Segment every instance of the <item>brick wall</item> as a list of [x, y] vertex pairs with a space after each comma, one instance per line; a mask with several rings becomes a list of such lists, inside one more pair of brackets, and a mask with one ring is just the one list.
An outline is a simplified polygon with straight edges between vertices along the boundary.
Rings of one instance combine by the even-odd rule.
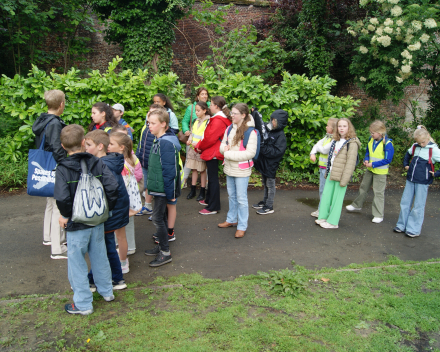
[[[181, 83], [186, 84], [188, 95], [192, 85], [198, 85], [201, 79], [197, 74], [197, 63], [213, 53], [209, 47], [213, 41], [214, 35], [211, 29], [200, 26], [196, 21], [189, 17], [179, 21], [175, 30], [176, 39], [172, 46], [174, 54], [172, 69], [180, 78]], [[86, 61], [77, 63], [75, 67], [106, 71], [109, 63], [116, 55], [122, 56], [122, 51], [118, 45], [110, 45], [105, 42], [103, 33], [87, 33], [91, 40], [89, 44], [92, 49], [86, 57]], [[234, 2], [236, 6], [228, 10], [227, 20], [224, 24], [225, 28], [229, 30], [257, 21], [269, 13], [270, 9], [264, 3], [257, 1], [240, 0]], [[368, 97], [363, 90], [353, 84], [346, 84], [338, 87], [336, 95], [342, 96], [349, 95], [362, 101], [357, 111], [361, 112], [370, 105], [378, 102], [374, 99]], [[409, 99], [418, 99], [422, 108], [426, 109], [427, 93], [428, 86], [426, 82], [419, 87], [414, 86], [406, 88], [407, 104]], [[382, 114], [390, 117], [393, 113], [409, 116], [409, 111], [403, 102], [396, 106], [389, 101], [380, 104]], [[98, 30], [104, 29], [95, 17], [95, 25]], [[197, 9], [202, 9], [199, 2], [193, 6]], [[214, 9], [218, 9], [222, 4], [214, 4]], [[60, 50], [54, 42], [50, 44], [55, 45], [54, 50]]]

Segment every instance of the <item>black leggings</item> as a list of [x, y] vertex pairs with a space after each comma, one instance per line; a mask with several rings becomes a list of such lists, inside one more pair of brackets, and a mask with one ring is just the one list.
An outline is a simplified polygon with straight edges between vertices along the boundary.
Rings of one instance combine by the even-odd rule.
[[221, 207], [220, 206], [220, 188], [218, 175], [219, 165], [219, 159], [211, 159], [213, 160], [206, 161], [208, 178], [208, 189], [206, 195], [205, 202], [209, 205], [205, 208], [210, 211], [219, 211]]

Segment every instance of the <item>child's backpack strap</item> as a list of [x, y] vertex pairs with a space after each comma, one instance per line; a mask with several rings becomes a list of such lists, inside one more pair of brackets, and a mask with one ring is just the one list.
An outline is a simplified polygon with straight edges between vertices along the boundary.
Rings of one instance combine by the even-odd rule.
[[428, 162], [431, 167], [431, 171], [434, 172], [435, 172], [435, 168], [433, 163], [432, 162], [432, 152], [433, 154], [432, 148], [429, 148], [429, 158]]
[[230, 133], [232, 129], [232, 125], [233, 127], [232, 123], [231, 125], [227, 127], [227, 134], [226, 145], [228, 145], [228, 138]]
[[412, 152], [412, 156], [414, 156], [415, 150], [417, 146], [416, 142], [414, 145], [413, 143]]

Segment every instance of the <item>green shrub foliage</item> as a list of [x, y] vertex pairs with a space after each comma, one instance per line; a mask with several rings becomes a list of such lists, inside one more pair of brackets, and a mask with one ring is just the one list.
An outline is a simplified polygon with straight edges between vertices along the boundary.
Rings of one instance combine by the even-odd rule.
[[294, 75], [284, 72], [282, 82], [278, 85], [270, 85], [265, 83], [263, 78], [249, 74], [233, 73], [228, 69], [219, 66], [215, 68], [204, 62], [199, 66], [199, 73], [203, 78], [202, 85], [208, 88], [211, 96], [220, 95], [225, 97], [227, 103], [231, 106], [236, 103], [241, 102], [257, 107], [263, 115], [264, 119], [268, 121], [271, 113], [277, 109], [285, 109], [289, 115], [289, 124], [285, 129], [288, 147], [285, 156], [285, 161], [289, 164], [291, 169], [307, 169], [311, 170], [317, 167], [316, 164], [312, 164], [309, 159], [309, 153], [312, 147], [325, 133], [325, 127], [328, 119], [333, 117], [337, 118], [350, 117], [355, 113], [354, 107], [359, 103], [349, 96], [345, 97], [337, 97], [330, 94], [332, 87], [336, 85], [336, 81], [326, 76], [309, 78], [304, 75]]
[[53, 89], [60, 89], [66, 93], [66, 108], [62, 118], [67, 124], [77, 123], [87, 128], [91, 120], [91, 108], [94, 103], [101, 101], [111, 104], [120, 103], [124, 105], [125, 109], [124, 119], [135, 129], [134, 137], [139, 139], [139, 133], [144, 123], [146, 114], [152, 102], [153, 95], [159, 92], [168, 95], [173, 103], [176, 115], [182, 117], [189, 100], [184, 97], [184, 86], [178, 82], [178, 76], [171, 72], [165, 75], [154, 74], [149, 84], [145, 84], [148, 74], [148, 70], [124, 70], [119, 73], [115, 73], [116, 66], [123, 60], [116, 57], [109, 65], [108, 71], [101, 73], [97, 70], [93, 71], [86, 77], [82, 77], [80, 71], [72, 68], [65, 74], [59, 74], [52, 72], [48, 74], [34, 66], [26, 77], [16, 75], [13, 79], [3, 76], [0, 80], [0, 104], [2, 112], [1, 119], [6, 121], [10, 119], [8, 126], [12, 124], [18, 128], [14, 134], [10, 133], [8, 144], [12, 147], [0, 150], [0, 158], [18, 160], [27, 154], [27, 150], [33, 147], [34, 136], [32, 132], [32, 125], [41, 112], [48, 111], [44, 100], [44, 92]]

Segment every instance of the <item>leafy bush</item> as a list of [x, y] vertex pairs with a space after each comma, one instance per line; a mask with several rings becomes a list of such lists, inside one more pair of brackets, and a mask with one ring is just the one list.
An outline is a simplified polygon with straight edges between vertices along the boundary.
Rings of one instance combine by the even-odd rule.
[[[123, 118], [133, 127], [136, 132], [140, 132], [154, 94], [161, 92], [169, 96], [173, 103], [177, 116], [183, 116], [184, 110], [190, 101], [184, 97], [184, 86], [178, 82], [178, 76], [171, 72], [165, 75], [154, 75], [149, 84], [144, 84], [147, 79], [148, 71], [139, 69], [136, 73], [131, 70], [124, 70], [116, 75], [115, 70], [122, 59], [117, 57], [110, 63], [107, 72], [101, 73], [97, 70], [92, 71], [86, 78], [82, 77], [80, 71], [73, 68], [65, 74], [59, 74], [52, 72], [48, 74], [34, 66], [27, 77], [16, 75], [13, 79], [3, 76], [0, 80], [0, 106], [4, 113], [1, 117], [8, 123], [14, 125], [15, 135], [10, 134], [8, 138], [15, 143], [7, 153], [14, 160], [20, 158], [20, 153], [26, 153], [33, 141], [32, 125], [41, 112], [48, 111], [44, 99], [44, 92], [51, 89], [60, 89], [66, 93], [66, 108], [61, 118], [68, 124], [76, 123], [86, 127], [91, 121], [90, 115], [92, 105], [100, 100], [110, 104], [119, 103], [123, 104], [126, 110]], [[135, 138], [140, 137], [135, 132]]]
[[208, 88], [211, 96], [218, 95], [224, 96], [227, 102], [231, 104], [241, 102], [258, 107], [266, 122], [275, 109], [284, 109], [289, 115], [289, 122], [285, 130], [287, 141], [287, 149], [284, 160], [293, 169], [304, 169], [310, 172], [318, 168], [317, 164], [312, 164], [309, 159], [309, 153], [312, 147], [325, 133], [325, 127], [328, 119], [332, 117], [336, 118], [351, 117], [354, 113], [354, 107], [358, 105], [358, 101], [353, 100], [350, 96], [344, 97], [337, 97], [330, 94], [332, 87], [336, 85], [336, 81], [328, 77], [317, 77], [309, 78], [304, 75], [292, 75], [286, 72], [283, 73], [283, 79], [280, 85], [270, 85], [265, 83], [262, 77], [255, 75], [239, 73], [234, 73], [230, 70], [219, 66], [215, 68], [204, 62], [199, 66], [199, 74], [203, 79], [202, 85]]
[[13, 162], [6, 160], [0, 157], [0, 187], [6, 187], [10, 188], [19, 187], [26, 185], [27, 179], [27, 163], [19, 162]]

